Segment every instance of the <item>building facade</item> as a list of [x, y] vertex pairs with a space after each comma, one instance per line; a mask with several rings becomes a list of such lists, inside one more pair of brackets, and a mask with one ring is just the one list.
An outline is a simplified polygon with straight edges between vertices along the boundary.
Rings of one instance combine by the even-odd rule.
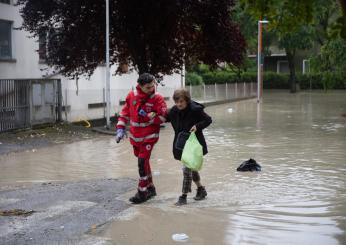
[[[0, 0], [0, 80], [34, 80], [51, 79], [58, 80], [61, 85], [62, 105], [63, 110], [62, 119], [70, 122], [82, 120], [105, 118], [105, 66], [99, 66], [91, 77], [81, 77], [77, 80], [72, 80], [57, 73], [46, 65], [43, 58], [44, 45], [36, 38], [31, 38], [29, 33], [18, 29], [22, 24], [22, 19], [19, 12], [19, 7], [15, 6], [15, 0]], [[111, 115], [115, 113], [119, 112], [122, 102], [125, 98], [128, 92], [135, 87], [138, 75], [135, 71], [124, 75], [111, 75]], [[178, 74], [163, 77], [162, 85], [158, 86], [157, 90], [169, 99], [176, 88], [181, 87], [182, 81], [182, 76]], [[45, 86], [41, 84], [36, 86], [31, 93], [32, 94], [31, 103], [44, 100], [36, 97], [40, 96], [44, 97]], [[116, 66], [111, 66], [111, 74], [115, 74]]]

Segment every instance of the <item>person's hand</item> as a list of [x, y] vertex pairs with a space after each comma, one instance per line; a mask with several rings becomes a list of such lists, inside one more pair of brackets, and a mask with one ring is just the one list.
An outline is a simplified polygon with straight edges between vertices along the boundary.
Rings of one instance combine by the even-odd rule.
[[195, 124], [190, 130], [190, 132], [196, 132], [197, 130], [197, 128]]
[[147, 116], [147, 113], [142, 109], [138, 112], [138, 116], [139, 115], [143, 117]]
[[117, 143], [118, 143], [124, 138], [125, 134], [125, 129], [119, 128], [118, 128], [116, 132], [116, 138], [115, 136], [116, 142]]
[[150, 112], [149, 114], [148, 112], [148, 116], [151, 120], [152, 119], [156, 116], [156, 113], [154, 112]]

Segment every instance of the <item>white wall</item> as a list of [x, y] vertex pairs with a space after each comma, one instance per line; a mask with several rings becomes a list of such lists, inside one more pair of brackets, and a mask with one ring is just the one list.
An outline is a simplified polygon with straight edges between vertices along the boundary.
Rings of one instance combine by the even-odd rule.
[[[104, 108], [88, 109], [88, 104], [93, 103], [102, 103], [104, 100], [105, 74], [105, 67], [99, 66], [90, 78], [80, 77], [77, 81], [58, 75], [52, 76], [51, 78], [61, 79], [62, 85], [63, 105], [68, 106], [67, 113], [63, 113], [63, 119], [70, 121], [77, 121], [83, 119], [91, 119], [102, 118], [104, 115]], [[37, 40], [33, 38], [29, 38], [30, 34], [24, 31], [18, 30], [12, 30], [12, 52], [14, 61], [10, 62], [6, 61], [0, 61], [0, 79], [38, 79], [48, 74], [47, 71], [41, 71], [47, 67], [43, 64], [39, 64], [39, 57], [37, 51], [39, 46]], [[136, 84], [138, 74], [134, 72], [130, 74], [111, 76], [111, 115], [120, 110], [119, 101], [124, 100], [127, 94]], [[0, 3], [0, 19], [12, 21], [14, 28], [20, 27], [22, 23], [22, 19], [19, 13], [18, 7], [11, 5]], [[171, 97], [174, 89], [180, 87], [181, 81], [180, 73], [174, 75], [164, 77], [163, 82], [165, 86], [159, 86], [158, 91], [167, 97]], [[110, 70], [113, 75], [116, 68], [114, 65]], [[49, 75], [55, 72], [50, 70]]]
[[[32, 34], [19, 30], [12, 30], [12, 58], [15, 60], [12, 62], [0, 61], [0, 79], [15, 79], [36, 78], [41, 77], [43, 73], [39, 70], [44, 66], [39, 64], [39, 59], [38, 54], [34, 51], [38, 49], [38, 42], [35, 41], [35, 39], [27, 38]], [[0, 3], [0, 19], [14, 22], [12, 23], [13, 28], [19, 28], [22, 24], [22, 19], [19, 14], [18, 7], [11, 5]]]
[[[104, 101], [105, 67], [100, 67], [96, 69], [94, 74], [89, 79], [82, 77], [77, 81], [67, 80], [63, 80], [62, 94], [63, 96], [63, 103], [72, 109], [67, 115], [63, 114], [63, 119], [70, 121], [76, 121], [84, 119], [89, 119], [100, 118], [104, 116], [104, 108], [90, 109], [88, 111], [88, 104], [93, 103], [100, 103]], [[112, 76], [111, 77], [111, 90], [110, 94], [111, 100], [111, 115], [121, 110], [120, 101], [125, 99], [129, 91], [137, 85], [138, 74], [136, 73]], [[157, 91], [164, 96], [171, 98], [174, 90], [175, 89], [180, 87], [181, 79], [180, 74], [174, 74], [173, 76], [164, 76], [163, 83], [166, 86], [159, 85]], [[115, 71], [115, 67], [112, 67], [111, 71]]]

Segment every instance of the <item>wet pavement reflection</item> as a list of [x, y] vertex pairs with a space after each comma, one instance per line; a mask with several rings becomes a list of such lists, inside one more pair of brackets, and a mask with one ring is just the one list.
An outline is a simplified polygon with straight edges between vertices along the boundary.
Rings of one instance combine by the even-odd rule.
[[[171, 152], [172, 132], [169, 125], [162, 131], [160, 140], [153, 150], [152, 165], [158, 196], [143, 205], [133, 207], [120, 214], [119, 218], [99, 231], [98, 235], [114, 241], [118, 244], [175, 244], [171, 237], [174, 233], [186, 233], [189, 237], [187, 244], [346, 244], [346, 118], [340, 115], [346, 112], [346, 92], [288, 94], [284, 92], [266, 92], [262, 105], [257, 104], [255, 100], [251, 100], [209, 107], [205, 110], [213, 117], [213, 124], [205, 132], [209, 150], [201, 175], [202, 183], [207, 186], [208, 196], [206, 200], [197, 202], [192, 199], [194, 192], [188, 198], [188, 206], [177, 207], [173, 205], [180, 193], [182, 179], [181, 164], [173, 159]], [[39, 149], [35, 152], [24, 152], [0, 156], [0, 185], [21, 183], [126, 177], [137, 178], [137, 164], [128, 141], [117, 145], [113, 138], [104, 136], [96, 139]], [[262, 165], [262, 173], [240, 173], [235, 171], [239, 164], [250, 157], [255, 159]], [[118, 198], [126, 200], [134, 193], [132, 192]]]

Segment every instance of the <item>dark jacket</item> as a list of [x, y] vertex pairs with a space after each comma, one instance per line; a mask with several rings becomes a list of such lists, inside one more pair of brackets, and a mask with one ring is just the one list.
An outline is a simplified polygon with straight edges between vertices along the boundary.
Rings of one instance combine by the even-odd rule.
[[212, 119], [209, 115], [204, 112], [204, 106], [192, 100], [184, 110], [180, 110], [175, 106], [172, 107], [168, 114], [168, 119], [167, 121], [171, 122], [173, 128], [175, 133], [173, 145], [173, 155], [176, 160], [181, 160], [182, 150], [175, 148], [178, 135], [181, 132], [189, 132], [191, 128], [195, 125], [197, 126], [196, 136], [203, 148], [203, 155], [207, 154], [208, 150], [207, 151], [207, 146], [202, 130], [207, 127], [212, 123]]

